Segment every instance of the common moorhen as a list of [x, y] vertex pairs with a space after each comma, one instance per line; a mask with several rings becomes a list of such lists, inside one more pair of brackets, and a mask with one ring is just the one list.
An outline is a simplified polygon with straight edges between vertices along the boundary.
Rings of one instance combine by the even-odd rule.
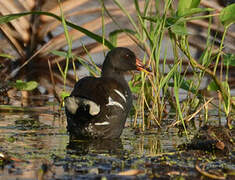
[[134, 53], [129, 49], [122, 47], [113, 48], [106, 56], [102, 69], [101, 77], [97, 78], [93, 77], [85, 77], [79, 80], [75, 85], [71, 95], [65, 98], [65, 108], [67, 119], [67, 129], [71, 136], [76, 137], [101, 138], [119, 138], [122, 132], [129, 112], [132, 106], [132, 95], [127, 82], [124, 78], [124, 73], [130, 70], [146, 70], [141, 61], [137, 59]]

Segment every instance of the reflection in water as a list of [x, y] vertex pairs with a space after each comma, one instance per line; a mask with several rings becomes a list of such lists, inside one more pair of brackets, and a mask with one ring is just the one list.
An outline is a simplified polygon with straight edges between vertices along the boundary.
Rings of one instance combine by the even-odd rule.
[[93, 153], [102, 154], [111, 154], [109, 155], [115, 154], [119, 154], [123, 151], [123, 147], [122, 142], [120, 138], [116, 139], [93, 139], [88, 140], [84, 139], [76, 139], [70, 138], [67, 147], [67, 153], [69, 154], [84, 155]]

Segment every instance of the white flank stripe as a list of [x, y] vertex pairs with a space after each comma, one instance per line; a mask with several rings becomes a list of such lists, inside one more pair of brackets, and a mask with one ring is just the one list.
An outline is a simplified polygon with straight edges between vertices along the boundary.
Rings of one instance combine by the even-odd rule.
[[124, 110], [123, 106], [118, 102], [113, 100], [110, 96], [108, 99], [109, 101], [108, 105], [107, 103], [106, 106], [114, 106], [112, 105], [117, 106], [123, 109]]
[[100, 125], [109, 125], [110, 123], [106, 121], [100, 123], [96, 123], [94, 124], [99, 126]]
[[121, 92], [116, 89], [113, 90], [126, 102], [126, 98], [125, 97]]

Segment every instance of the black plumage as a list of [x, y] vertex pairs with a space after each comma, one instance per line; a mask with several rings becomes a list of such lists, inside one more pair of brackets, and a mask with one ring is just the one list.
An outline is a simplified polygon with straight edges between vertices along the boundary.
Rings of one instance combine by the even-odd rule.
[[77, 137], [102, 138], [116, 138], [120, 137], [128, 115], [132, 106], [132, 95], [127, 82], [124, 78], [124, 73], [131, 70], [143, 70], [145, 69], [142, 63], [138, 60], [133, 52], [126, 48], [118, 47], [111, 50], [107, 55], [103, 64], [101, 77], [97, 78], [93, 77], [86, 77], [80, 80], [76, 83], [70, 96], [65, 99], [65, 108], [67, 119], [67, 128], [70, 135]]

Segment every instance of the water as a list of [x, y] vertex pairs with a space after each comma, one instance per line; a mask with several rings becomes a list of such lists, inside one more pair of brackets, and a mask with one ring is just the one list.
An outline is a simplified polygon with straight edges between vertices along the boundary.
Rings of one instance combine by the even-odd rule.
[[[172, 128], [167, 131], [154, 129], [145, 133], [140, 133], [131, 128], [129, 119], [120, 140], [113, 140], [91, 141], [71, 140], [66, 130], [66, 120], [63, 111], [59, 116], [58, 111], [49, 106], [37, 110], [37, 112], [19, 113], [0, 113], [0, 153], [5, 156], [8, 155], [9, 162], [5, 161], [1, 163], [0, 178], [5, 180], [22, 179], [26, 180], [31, 179], [121, 179], [152, 179], [156, 177], [168, 178], [181, 176], [190, 177], [197, 179], [200, 174], [195, 169], [195, 160], [192, 155], [187, 152], [178, 151], [177, 145], [187, 142], [185, 136], [179, 137], [177, 128]], [[213, 167], [221, 168], [225, 162], [227, 169], [235, 170], [234, 159], [234, 154], [228, 158], [224, 157], [212, 163]], [[119, 176], [118, 173], [128, 170], [135, 170], [135, 174], [140, 174], [136, 176]]]

